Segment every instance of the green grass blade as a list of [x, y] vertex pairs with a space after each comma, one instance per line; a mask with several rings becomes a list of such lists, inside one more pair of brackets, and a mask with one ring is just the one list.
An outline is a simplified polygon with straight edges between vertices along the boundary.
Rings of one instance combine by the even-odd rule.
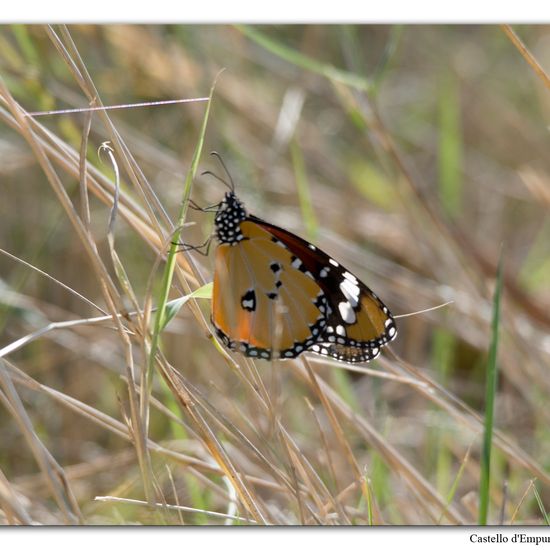
[[[451, 482], [452, 470], [452, 466], [454, 462], [452, 452], [449, 447], [449, 443], [452, 436], [445, 426], [435, 427], [431, 439], [431, 445], [434, 451], [434, 460], [436, 487], [443, 495]], [[453, 333], [443, 328], [437, 327], [434, 332], [432, 348], [432, 361], [435, 369], [438, 371], [440, 383], [444, 385], [448, 384], [453, 368], [453, 361], [456, 356], [456, 339]], [[433, 414], [439, 414], [438, 408], [432, 404]]]
[[496, 288], [494, 293], [493, 304], [492, 335], [487, 366], [484, 435], [481, 462], [480, 492], [479, 503], [479, 518], [478, 523], [481, 525], [486, 525], [488, 512], [490, 481], [490, 468], [493, 427], [494, 405], [496, 392], [497, 378], [497, 357], [498, 341], [500, 318], [500, 310], [502, 287], [502, 251], [497, 272]]
[[544, 504], [535, 484], [533, 484], [533, 491], [538, 505], [546, 525], [550, 527], [550, 518], [547, 512], [546, 511]]
[[164, 318], [161, 327], [161, 331], [164, 330], [167, 325], [177, 314], [183, 305], [192, 298], [199, 299], [211, 299], [213, 283], [210, 282], [197, 289], [191, 293], [174, 300], [172, 300], [166, 304], [166, 309]]
[[[472, 443], [468, 448], [465, 456], [461, 463], [461, 464], [452, 484], [450, 489], [447, 494], [446, 499], [447, 506], [444, 508], [447, 508], [451, 503], [455, 496], [459, 483], [463, 476], [467, 464], [469, 459], [472, 446]], [[445, 515], [445, 510], [442, 510], [438, 520], [438, 526], [442, 522]]]
[[305, 226], [308, 239], [312, 241], [316, 240], [318, 229], [318, 222], [312, 205], [311, 194], [305, 168], [303, 156], [300, 148], [296, 141], [293, 141], [290, 148], [300, 206]]
[[[201, 156], [212, 99], [215, 83], [211, 89], [203, 120], [199, 139], [195, 149], [190, 169], [187, 174], [184, 186], [184, 190], [177, 225], [180, 229], [184, 225], [190, 197], [192, 183], [198, 169], [199, 160]], [[173, 276], [179, 244], [178, 240], [179, 236], [179, 231], [172, 242], [169, 251], [165, 271], [164, 269], [163, 280], [155, 323], [155, 327], [159, 327], [163, 325], [164, 317], [166, 313], [165, 308]]]
[[[157, 311], [155, 316], [146, 376], [145, 387], [142, 393], [142, 401], [141, 412], [147, 431], [148, 421], [148, 397], [150, 392], [154, 361], [158, 347], [161, 330], [166, 324], [166, 306], [173, 277], [178, 249], [179, 230], [174, 236], [168, 253], [157, 304]], [[199, 137], [194, 153], [191, 166], [186, 176], [180, 210], [176, 227], [183, 227], [188, 207], [188, 201], [191, 191], [192, 183], [197, 171], [202, 151], [216, 81], [214, 81], [205, 110]]]
[[275, 55], [299, 67], [320, 75], [332, 81], [336, 81], [362, 91], [370, 91], [371, 87], [371, 83], [368, 79], [346, 71], [337, 68], [331, 65], [320, 62], [307, 56], [284, 44], [269, 37], [265, 34], [252, 27], [245, 25], [237, 25], [236, 28], [241, 31], [244, 35]]
[[40, 56], [29, 34], [29, 27], [26, 25], [16, 24], [11, 26], [13, 34], [24, 56], [27, 63], [34, 67], [39, 66]]
[[388, 72], [397, 53], [398, 48], [401, 42], [401, 39], [403, 32], [405, 26], [398, 24], [396, 25], [392, 25], [388, 39], [382, 56], [373, 74], [373, 96], [376, 96], [385, 77]]
[[439, 176], [439, 189], [440, 199], [447, 214], [453, 217], [460, 215], [461, 209], [462, 181], [461, 182], [462, 140], [460, 122], [460, 100], [457, 81], [453, 75], [448, 74], [439, 88], [439, 156], [438, 160]]

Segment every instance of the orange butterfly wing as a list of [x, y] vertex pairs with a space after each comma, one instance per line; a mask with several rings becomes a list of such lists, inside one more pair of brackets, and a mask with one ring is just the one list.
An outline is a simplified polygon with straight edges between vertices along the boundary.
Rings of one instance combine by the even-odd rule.
[[221, 243], [216, 249], [212, 307], [212, 321], [220, 337], [226, 346], [252, 357], [272, 358], [277, 356], [294, 357], [312, 345], [326, 323], [323, 293], [314, 279], [292, 266], [292, 254], [285, 248], [274, 242], [270, 234], [254, 222], [245, 220], [240, 223], [240, 229], [244, 238], [236, 244]]
[[267, 231], [286, 246], [302, 264], [304, 270], [311, 273], [325, 295], [329, 306], [328, 320], [327, 325], [317, 342], [309, 350], [347, 362], [363, 362], [372, 360], [379, 354], [381, 348], [395, 338], [397, 331], [395, 321], [385, 304], [360, 280], [324, 252], [296, 235], [253, 216], [249, 216], [251, 220]]
[[248, 214], [232, 190], [219, 205], [215, 219], [216, 235], [220, 243], [216, 251], [212, 312], [212, 321], [218, 335], [226, 346], [252, 357], [270, 358], [275, 357], [292, 358], [307, 350], [348, 362], [368, 362], [380, 353], [380, 349], [395, 337], [397, 332], [394, 319], [386, 306], [365, 284], [325, 253], [296, 235]]

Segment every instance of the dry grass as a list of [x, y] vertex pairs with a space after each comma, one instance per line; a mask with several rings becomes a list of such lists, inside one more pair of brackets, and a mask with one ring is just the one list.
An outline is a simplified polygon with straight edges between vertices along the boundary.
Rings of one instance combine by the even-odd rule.
[[[547, 59], [549, 28], [467, 27], [206, 27], [83, 26], [71, 28], [0, 27], [0, 146], [2, 157], [0, 398], [2, 450], [0, 457], [0, 524], [468, 524], [477, 523], [487, 354], [491, 337], [492, 296], [500, 247], [504, 242], [504, 279], [488, 523], [546, 524], [550, 493], [548, 426], [550, 327], [549, 195]], [[167, 250], [174, 233], [186, 177], [200, 139], [206, 103], [69, 116], [27, 117], [25, 112], [55, 108], [206, 96], [222, 67], [211, 106], [199, 171], [215, 167], [205, 153], [216, 148], [224, 157], [251, 212], [310, 238], [363, 278], [398, 315], [454, 300], [453, 306], [400, 320], [398, 339], [384, 356], [363, 368], [348, 370], [313, 355], [273, 364], [227, 354], [213, 339], [206, 299], [190, 299], [162, 333], [156, 353], [151, 331]], [[169, 298], [186, 295], [211, 280], [211, 261], [192, 253], [180, 253]], [[189, 211], [181, 238], [188, 243], [202, 243], [212, 229], [212, 216]], [[225, 190], [213, 179], [195, 177], [191, 196], [202, 205], [218, 201]], [[116, 187], [112, 168], [96, 151], [108, 139], [121, 174], [115, 220], [109, 223]], [[151, 392], [146, 374], [151, 355]]]

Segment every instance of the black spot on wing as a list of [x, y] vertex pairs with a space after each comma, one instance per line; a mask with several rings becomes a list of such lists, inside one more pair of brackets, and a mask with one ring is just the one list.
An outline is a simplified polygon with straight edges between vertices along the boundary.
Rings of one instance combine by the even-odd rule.
[[249, 289], [241, 298], [241, 306], [244, 310], [249, 311], [255, 311], [256, 307], [256, 295], [254, 289]]

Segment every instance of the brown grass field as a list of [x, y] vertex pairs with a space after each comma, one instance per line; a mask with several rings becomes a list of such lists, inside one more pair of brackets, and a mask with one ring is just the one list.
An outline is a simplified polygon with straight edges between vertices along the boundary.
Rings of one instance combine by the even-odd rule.
[[[467, 524], [548, 525], [550, 500], [550, 166], [550, 26], [228, 26], [0, 26], [0, 518], [0, 524], [93, 525], [462, 525]], [[374, 362], [352, 366], [306, 352], [294, 360], [268, 362], [226, 352], [213, 336], [207, 285], [213, 278], [213, 245], [207, 258], [193, 251], [168, 254], [175, 234], [185, 244], [199, 245], [212, 234], [213, 215], [187, 208], [183, 228], [179, 219], [188, 194], [200, 206], [219, 202], [227, 189], [203, 170], [224, 174], [210, 151], [221, 153], [250, 212], [310, 240], [362, 278], [398, 316], [453, 302], [445, 307], [397, 319], [398, 336]], [[215, 80], [212, 101], [28, 117], [27, 113], [59, 109], [208, 97]], [[199, 290], [199, 297], [188, 299], [159, 334], [156, 305]], [[488, 359], [496, 332], [499, 336], [497, 361]], [[500, 256], [503, 264], [501, 294], [495, 291]], [[490, 372], [496, 373], [496, 391], [491, 391]], [[108, 140], [113, 154], [98, 150]]]

